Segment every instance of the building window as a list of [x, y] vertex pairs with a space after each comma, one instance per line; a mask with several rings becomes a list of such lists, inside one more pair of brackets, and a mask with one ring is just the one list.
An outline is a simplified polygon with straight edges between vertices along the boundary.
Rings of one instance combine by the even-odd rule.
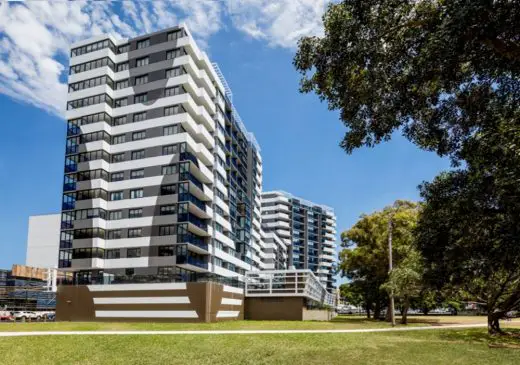
[[163, 146], [162, 151], [162, 155], [168, 155], [173, 154], [178, 152], [178, 148], [177, 145], [169, 145], [167, 146]]
[[179, 76], [185, 73], [184, 68], [180, 67], [176, 67], [171, 69], [166, 70], [166, 78], [170, 78]]
[[117, 117], [113, 119], [113, 125], [115, 126], [122, 125], [127, 123], [127, 116], [120, 116], [122, 117]]
[[166, 55], [166, 59], [168, 60], [171, 59], [185, 55], [185, 52], [183, 48], [179, 48], [169, 51], [167, 51]]
[[158, 249], [158, 256], [173, 256], [174, 254], [174, 247], [173, 245], [170, 245], [166, 246], [159, 246]]
[[135, 151], [132, 151], [131, 155], [131, 159], [134, 160], [142, 159], [145, 158], [145, 150], [139, 150]]
[[129, 68], [129, 64], [128, 62], [125, 62], [117, 64], [116, 68], [116, 72], [125, 71], [123, 70], [128, 70]]
[[[130, 228], [132, 229], [128, 229], [128, 238], [132, 238], [141, 237], [142, 235], [142, 228]], [[133, 256], [135, 257], [139, 257], [140, 255], [140, 253], [139, 252], [139, 256]]]
[[119, 191], [117, 192], [111, 192], [110, 195], [110, 200], [113, 201], [123, 200], [123, 191]]
[[163, 127], [163, 136], [172, 135], [179, 133], [180, 133], [180, 130], [179, 125], [173, 125], [169, 126]]
[[184, 36], [183, 31], [182, 29], [168, 33], [167, 38], [168, 41], [171, 41], [176, 40]]
[[160, 191], [160, 195], [168, 195], [175, 194], [177, 191], [176, 185], [174, 184], [170, 185], [165, 185], [161, 186]]
[[141, 198], [144, 196], [143, 193], [143, 189], [135, 189], [130, 191], [130, 199], [134, 199]]
[[130, 209], [129, 212], [129, 218], [137, 218], [142, 217], [142, 208], [137, 208], [135, 209]]
[[162, 175], [169, 175], [177, 173], [177, 165], [169, 165], [167, 166], [163, 166], [162, 169]]
[[124, 98], [116, 99], [114, 102], [114, 108], [116, 108], [126, 106], [128, 105], [128, 98], [126, 97]]
[[123, 89], [129, 87], [129, 80], [127, 79], [125, 80], [116, 82], [115, 88], [116, 90]]
[[166, 107], [164, 110], [164, 115], [166, 116], [178, 114], [184, 112], [184, 111], [180, 105], [173, 105], [175, 106]]
[[171, 215], [176, 214], [176, 206], [174, 205], [165, 205], [160, 207], [160, 215]]
[[[130, 258], [136, 258], [141, 257], [141, 249], [139, 248], [128, 248], [127, 251], [127, 257]], [[130, 234], [130, 229], [129, 232]]]
[[121, 239], [122, 237], [122, 235], [121, 230], [112, 230], [107, 232], [107, 239]]
[[141, 140], [146, 138], [146, 131], [140, 131], [132, 133], [132, 141]]
[[116, 172], [111, 174], [111, 182], [120, 181], [124, 180], [124, 172]]
[[136, 67], [139, 67], [144, 66], [149, 64], [149, 57], [144, 57], [136, 60]]
[[148, 75], [141, 75], [143, 76], [136, 77], [135, 80], [135, 85], [141, 85], [147, 83], [148, 83]]
[[129, 52], [130, 48], [130, 45], [128, 44], [120, 46], [117, 48], [117, 52], [118, 54], [125, 53]]
[[109, 214], [109, 220], [118, 220], [122, 219], [122, 211], [118, 210], [120, 211], [110, 211]]
[[166, 97], [183, 94], [184, 93], [184, 89], [180, 86], [176, 86], [174, 87], [166, 88], [165, 91], [165, 97]]
[[106, 259], [119, 259], [120, 257], [120, 249], [110, 249], [105, 251], [106, 257]]
[[112, 137], [112, 144], [117, 144], [124, 143], [126, 139], [125, 134], [120, 134], [122, 135], [117, 135]]
[[124, 161], [125, 157], [125, 153], [123, 152], [124, 153], [113, 154], [112, 157], [112, 162], [115, 163]]
[[150, 43], [150, 39], [149, 38], [137, 42], [137, 49], [142, 49], [148, 47], [149, 47]]
[[135, 122], [139, 122], [145, 120], [147, 116], [146, 112], [140, 112], [142, 113], [137, 113], [133, 115], [133, 121]]
[[139, 94], [134, 96], [134, 103], [143, 103], [148, 101], [146, 92], [142, 94]]
[[135, 271], [134, 268], [126, 268], [125, 271], [125, 275], [128, 276], [133, 276]]
[[130, 179], [133, 179], [144, 178], [144, 169], [139, 169], [137, 170], [132, 170], [130, 174]]
[[163, 236], [172, 235], [176, 234], [175, 225], [170, 225], [168, 226], [160, 226], [159, 229], [159, 236]]

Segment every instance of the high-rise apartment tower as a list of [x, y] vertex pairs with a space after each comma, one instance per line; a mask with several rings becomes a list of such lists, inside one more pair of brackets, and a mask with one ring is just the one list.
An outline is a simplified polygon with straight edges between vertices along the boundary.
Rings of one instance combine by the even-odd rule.
[[259, 148], [252, 134], [247, 131], [231, 102], [231, 93], [217, 65], [211, 63], [206, 54], [199, 49], [185, 25], [126, 40], [117, 40], [110, 36], [100, 36], [74, 44], [71, 49], [67, 109], [67, 135], [60, 237], [59, 267], [73, 272], [76, 283], [171, 281], [196, 281], [207, 276], [240, 279], [245, 272], [262, 268], [263, 243], [260, 222], [260, 199], [262, 179], [262, 165]]
[[298, 269], [311, 269], [321, 282], [329, 291], [333, 289], [335, 283], [334, 274], [336, 259], [336, 217], [332, 208], [305, 200], [283, 191], [272, 191], [262, 193], [262, 225], [266, 235], [270, 232], [274, 232], [283, 242], [287, 246], [288, 267]]

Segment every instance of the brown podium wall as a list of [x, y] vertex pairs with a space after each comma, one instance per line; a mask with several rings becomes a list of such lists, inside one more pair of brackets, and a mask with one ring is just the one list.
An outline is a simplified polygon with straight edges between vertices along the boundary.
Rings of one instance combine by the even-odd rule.
[[303, 320], [304, 301], [304, 297], [247, 297], [245, 303], [245, 311], [244, 318], [250, 320], [292, 320], [299, 321]]
[[[211, 322], [244, 319], [244, 295], [237, 293], [236, 289], [215, 283], [186, 283], [185, 288], [170, 290], [154, 290], [153, 285], [141, 284], [140, 290], [129, 290], [137, 287], [132, 287], [128, 290], [121, 284], [105, 285], [102, 291], [92, 291], [87, 285], [69, 286], [59, 286], [57, 292], [56, 321], [100, 321], [149, 322]], [[180, 311], [195, 311], [197, 318], [146, 318], [124, 317], [110, 318], [96, 316], [96, 311], [117, 311], [142, 312], [165, 311], [161, 313]], [[140, 304], [94, 304], [94, 298], [135, 298], [134, 297], [144, 298], [139, 300]], [[162, 297], [189, 297], [189, 303], [179, 303], [161, 304], [153, 302]], [[233, 300], [233, 304], [223, 304], [223, 298], [228, 302]], [[150, 298], [149, 302], [146, 298]]]

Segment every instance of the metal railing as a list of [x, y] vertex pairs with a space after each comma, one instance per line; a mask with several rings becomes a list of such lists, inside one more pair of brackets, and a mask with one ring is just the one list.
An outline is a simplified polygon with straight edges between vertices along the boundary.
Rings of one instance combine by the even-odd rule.
[[245, 295], [251, 297], [305, 297], [314, 301], [331, 307], [335, 305], [335, 295], [328, 292], [325, 287], [312, 272], [311, 270], [270, 270], [266, 271], [250, 271], [245, 273]]

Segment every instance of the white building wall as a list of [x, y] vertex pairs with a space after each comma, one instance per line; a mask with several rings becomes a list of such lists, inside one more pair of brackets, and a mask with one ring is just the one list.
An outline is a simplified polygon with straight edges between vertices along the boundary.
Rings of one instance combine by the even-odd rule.
[[59, 239], [60, 231], [60, 214], [49, 214], [29, 217], [28, 235], [26, 257], [26, 265], [29, 266], [43, 268], [56, 268], [58, 265]]

